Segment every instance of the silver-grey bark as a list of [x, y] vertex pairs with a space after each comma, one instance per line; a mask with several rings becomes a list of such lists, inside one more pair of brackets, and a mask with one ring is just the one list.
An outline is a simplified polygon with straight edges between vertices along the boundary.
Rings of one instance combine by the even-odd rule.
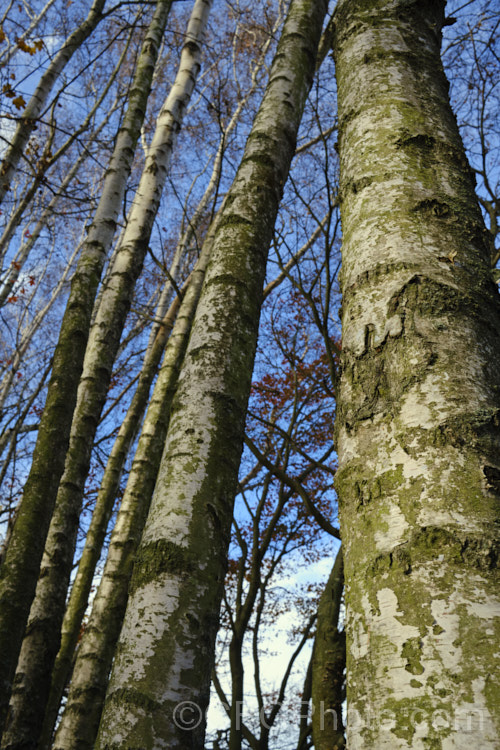
[[[79, 516], [95, 433], [108, 390], [112, 369], [137, 279], [140, 273], [165, 182], [167, 170], [186, 107], [192, 93], [200, 66], [203, 36], [212, 0], [196, 0], [190, 19], [175, 81], [160, 113], [153, 138], [124, 232], [101, 298], [98, 312], [88, 339], [72, 424], [68, 450], [42, 562], [40, 576], [19, 661], [15, 693], [12, 698], [8, 724], [1, 747], [9, 750], [18, 741], [35, 743], [41, 730], [43, 715], [50, 687], [50, 674], [60, 645], [60, 633], [76, 540]], [[143, 48], [146, 52], [145, 59], [139, 58], [138, 68], [142, 70], [147, 65], [148, 76], [155, 70], [149, 50], [157, 52], [172, 0], [159, 0], [150, 31]]]
[[[24, 491], [8, 551], [2, 566], [0, 579], [0, 729], [4, 723], [15, 668], [29, 611], [35, 591], [42, 555], [68, 448], [71, 425], [89, 331], [90, 321], [96, 291], [108, 248], [112, 240], [145, 110], [157, 54], [172, 0], [159, 1], [144, 41], [129, 98], [129, 105], [120, 129], [105, 180], [101, 199], [75, 271], [54, 357], [54, 363], [45, 406], [40, 425], [30, 473]], [[42, 667], [42, 680], [32, 682], [32, 689], [45, 690], [44, 683], [50, 674], [50, 667]], [[27, 719], [27, 711], [38, 714], [39, 700], [32, 700], [22, 715]], [[64, 603], [64, 579], [57, 585]], [[57, 653], [57, 645], [49, 657], [49, 665]], [[38, 733], [28, 729], [28, 736], [34, 737]], [[52, 638], [53, 628], [48, 628]]]
[[61, 629], [61, 642], [52, 674], [50, 693], [47, 704], [40, 742], [41, 748], [50, 748], [53, 731], [57, 719], [64, 690], [70, 677], [75, 651], [95, 574], [95, 569], [100, 558], [113, 507], [117, 496], [124, 465], [132, 443], [136, 435], [146, 408], [151, 385], [157, 373], [158, 367], [180, 305], [180, 298], [176, 296], [163, 320], [157, 325], [157, 334], [152, 347], [148, 351], [142, 366], [137, 386], [129, 407], [121, 425], [107, 461], [89, 528], [85, 537], [85, 543], [67, 604]]
[[447, 81], [439, 57], [445, 2], [377, 1], [340, 0], [336, 8], [334, 49], [338, 87], [341, 212], [343, 230], [342, 379], [337, 405], [338, 492], [345, 566], [347, 613], [347, 745], [350, 750], [496, 749], [500, 728], [499, 643], [500, 603], [498, 587], [500, 470], [500, 297], [491, 279], [489, 238], [478, 205], [472, 176], [449, 102]]
[[155, 484], [169, 422], [170, 408], [175, 391], [179, 372], [185, 352], [211, 249], [211, 238], [209, 234], [197, 265], [193, 272], [166, 349], [164, 358], [148, 409], [111, 539], [103, 575], [93, 604], [91, 616], [79, 646], [65, 709], [54, 743], [54, 750], [91, 750], [95, 741], [113, 657], [125, 609], [134, 556], [139, 542]]
[[[270, 73], [270, 79], [216, 232], [214, 247], [171, 413], [169, 431], [152, 504], [135, 563], [128, 604], [103, 713], [96, 748], [118, 749], [127, 743], [146, 748], [202, 748], [215, 636], [226, 563], [233, 505], [256, 342], [268, 248], [284, 184], [295, 149], [297, 131], [314, 71], [316, 54], [327, 3], [316, 0], [293, 0]], [[187, 700], [196, 703], [198, 713], [191, 727], [182, 724], [183, 717], [175, 713], [178, 703]]]

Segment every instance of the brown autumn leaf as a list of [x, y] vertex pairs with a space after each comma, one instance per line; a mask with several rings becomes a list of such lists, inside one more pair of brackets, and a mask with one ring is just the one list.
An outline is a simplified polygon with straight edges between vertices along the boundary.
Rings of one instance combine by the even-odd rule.
[[26, 103], [24, 99], [21, 95], [19, 95], [13, 99], [12, 102], [17, 109], [23, 109], [26, 105]]

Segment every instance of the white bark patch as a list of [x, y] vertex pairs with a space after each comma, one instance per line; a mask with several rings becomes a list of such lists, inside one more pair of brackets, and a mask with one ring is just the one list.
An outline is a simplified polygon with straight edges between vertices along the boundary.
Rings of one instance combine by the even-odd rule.
[[[177, 642], [183, 646], [175, 648], [173, 652], [173, 659], [169, 669], [169, 679], [164, 686], [163, 692], [159, 698], [161, 702], [167, 703], [169, 702], [174, 705], [187, 699], [196, 701], [198, 696], [197, 689], [192, 687], [190, 683], [186, 684], [184, 673], [192, 675], [194, 668], [195, 658], [198, 652], [199, 648], [196, 637], [194, 639], [186, 617], [179, 624], [179, 628], [176, 637]], [[199, 585], [198, 591], [201, 596], [204, 592], [203, 586]]]
[[480, 533], [484, 531], [484, 526], [479, 520], [471, 519], [469, 515], [462, 514], [456, 508], [437, 508], [430, 492], [425, 499], [428, 501], [426, 506], [419, 511], [417, 519], [419, 527], [437, 526], [443, 528], [454, 528], [463, 530], [469, 533], [474, 532]]
[[[210, 450], [211, 436], [215, 414], [210, 398], [206, 393], [201, 393], [199, 399], [194, 397], [194, 402], [180, 414], [178, 419], [173, 420], [167, 441], [143, 537], [142, 544], [162, 539], [169, 540], [180, 546], [188, 548], [190, 541], [190, 526], [194, 501], [207, 476], [207, 462]], [[191, 461], [175, 461], [175, 471], [172, 471], [168, 460], [170, 445], [174, 440], [176, 453], [191, 455]]]
[[[434, 665], [438, 674], [441, 670], [444, 662], [447, 674], [455, 674], [465, 668], [460, 638], [460, 617], [457, 607], [466, 603], [469, 616], [483, 618], [493, 622], [496, 617], [500, 617], [500, 600], [494, 597], [479, 604], [464, 593], [471, 581], [462, 576], [462, 580], [458, 579], [453, 592], [448, 600], [436, 600], [432, 602], [432, 610], [437, 622], [446, 630], [435, 641], [439, 659], [434, 659]], [[486, 680], [482, 675], [471, 681], [473, 698], [454, 703], [451, 724], [455, 731], [452, 736], [443, 740], [443, 750], [467, 750], [478, 740], [478, 747], [496, 747], [497, 731], [486, 702], [485, 693]], [[472, 592], [485, 599], [484, 591], [472, 584]], [[425, 662], [426, 668], [433, 669], [432, 659]], [[478, 584], [482, 581], [478, 577]], [[471, 669], [476, 665], [471, 664]]]
[[405, 397], [401, 405], [400, 417], [405, 424], [409, 427], [415, 427], [428, 428], [432, 427], [435, 422], [432, 411], [424, 400], [420, 387], [414, 387]]
[[[343, 430], [339, 439], [339, 459], [343, 465], [363, 455], [363, 463], [375, 476], [379, 476], [385, 472], [402, 467], [403, 477], [408, 480], [428, 476], [430, 465], [434, 466], [438, 456], [428, 455], [417, 458], [409, 455], [403, 448], [395, 436], [398, 431], [398, 420], [389, 426], [383, 419], [381, 415], [377, 415], [373, 420], [366, 420], [366, 424], [361, 425], [356, 432], [350, 434]], [[378, 449], [374, 452], [373, 447], [375, 443]], [[377, 437], [374, 439], [375, 429]]]
[[375, 542], [378, 548], [384, 550], [393, 548], [407, 540], [408, 536], [407, 532], [410, 527], [405, 516], [395, 502], [387, 510], [384, 516], [384, 520], [388, 525], [388, 529], [383, 531], [381, 530], [375, 532]]
[[166, 629], [171, 614], [177, 610], [179, 598], [179, 583], [176, 577], [169, 575], [147, 583], [142, 586], [130, 596], [126, 615], [120, 637], [121, 651], [119, 656], [116, 660], [111, 689], [130, 686], [147, 677], [150, 661], [154, 658], [157, 645]]
[[349, 349], [356, 357], [362, 355], [366, 349], [365, 331], [367, 326], [371, 327], [373, 331], [371, 343], [372, 348], [379, 347], [388, 336], [399, 336], [402, 331], [402, 323], [401, 318], [398, 314], [387, 319], [387, 308], [388, 300], [398, 292], [404, 282], [399, 279], [392, 279], [392, 281], [385, 284], [383, 288], [374, 293], [373, 289], [358, 290], [356, 296], [355, 315], [349, 315], [350, 309], [348, 305], [343, 321], [344, 335], [349, 342]]
[[498, 747], [497, 743], [498, 735], [495, 727], [490, 718], [484, 719], [481, 713], [474, 709], [471, 703], [468, 707], [465, 703], [461, 708], [457, 708], [451, 727], [459, 731], [453, 731], [451, 735], [442, 739], [442, 750], [470, 750], [475, 747], [483, 749], [490, 748], [493, 750]]
[[[383, 588], [376, 593], [381, 614], [374, 614], [368, 597], [364, 596], [362, 606], [365, 616], [365, 621], [370, 623], [369, 632], [365, 632], [358, 615], [352, 631], [352, 635], [356, 650], [350, 654], [355, 658], [370, 658], [384, 686], [395, 700], [403, 699], [416, 694], [415, 688], [409, 684], [414, 676], [405, 669], [406, 661], [401, 655], [404, 644], [411, 638], [418, 638], [420, 635], [418, 627], [402, 624], [401, 620], [405, 615], [400, 611], [396, 594], [390, 588]], [[365, 726], [376, 733], [376, 744], [370, 745], [378, 750], [402, 750], [409, 747], [407, 741], [399, 738], [391, 731], [396, 725], [395, 714], [391, 711], [386, 711], [382, 704], [362, 707], [360, 717], [361, 726], [356, 727], [356, 706], [352, 706], [354, 719], [348, 722], [348, 747], [352, 750], [364, 750], [367, 746], [359, 730]], [[422, 737], [428, 737], [428, 724], [424, 720], [417, 733]], [[359, 706], [365, 705], [363, 697]], [[384, 671], [383, 678], [381, 673], [382, 667]], [[372, 640], [370, 657], [370, 640]], [[351, 682], [351, 688], [356, 683]]]
[[[369, 652], [369, 636], [364, 627], [362, 618], [359, 614], [354, 612], [350, 613], [348, 609], [348, 618], [350, 618], [351, 642], [350, 649], [350, 653], [353, 658], [357, 660], [366, 657]], [[368, 597], [364, 594], [362, 601], [362, 607], [365, 612], [370, 612], [370, 603]]]
[[380, 610], [380, 615], [376, 616], [373, 621], [374, 632], [378, 632], [389, 638], [391, 644], [394, 648], [385, 650], [384, 664], [388, 667], [388, 685], [392, 689], [395, 699], [403, 698], [411, 694], [412, 689], [409, 683], [413, 676], [405, 668], [406, 663], [401, 654], [404, 645], [410, 638], [420, 638], [419, 628], [411, 625], [404, 625], [400, 620], [405, 618], [405, 613], [400, 610], [395, 592], [387, 587], [376, 592]]
[[460, 668], [463, 658], [460, 646], [459, 629], [460, 621], [458, 616], [455, 611], [455, 607], [448, 599], [434, 599], [431, 603], [431, 611], [437, 625], [443, 629], [442, 633], [434, 637], [432, 652], [427, 654], [426, 663], [427, 668], [432, 674], [433, 668], [437, 669], [439, 674], [442, 670], [439, 664], [445, 665], [446, 673], [449, 674]]

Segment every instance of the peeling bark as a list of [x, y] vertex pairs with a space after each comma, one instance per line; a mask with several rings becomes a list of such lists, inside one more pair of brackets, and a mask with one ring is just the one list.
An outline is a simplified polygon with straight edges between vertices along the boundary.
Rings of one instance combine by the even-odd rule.
[[498, 506], [500, 491], [500, 315], [498, 294], [490, 278], [489, 242], [474, 191], [474, 183], [448, 99], [448, 87], [439, 56], [445, 2], [340, 0], [336, 10], [334, 49], [338, 85], [343, 251], [342, 285], [343, 301], [342, 379], [337, 411], [338, 489], [346, 576], [348, 707], [347, 747], [351, 750], [443, 749], [497, 748], [500, 723], [498, 696], [500, 604], [498, 593]]

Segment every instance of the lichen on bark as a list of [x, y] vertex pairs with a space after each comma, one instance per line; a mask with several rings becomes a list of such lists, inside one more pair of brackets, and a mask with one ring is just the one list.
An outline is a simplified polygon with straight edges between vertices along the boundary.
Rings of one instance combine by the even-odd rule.
[[338, 489], [345, 561], [348, 653], [348, 712], [347, 743], [351, 750], [370, 748], [437, 748], [495, 747], [500, 724], [498, 704], [493, 698], [498, 656], [500, 605], [498, 597], [498, 487], [495, 479], [499, 469], [500, 315], [498, 294], [490, 279], [488, 244], [471, 174], [448, 98], [448, 88], [439, 57], [444, 4], [381, 0], [369, 3], [340, 1], [336, 9], [334, 48], [338, 86], [341, 211], [343, 232], [342, 309], [343, 338], [342, 379], [337, 407]]
[[[293, 0], [270, 73], [269, 83], [246, 146], [245, 153], [225, 203], [172, 410], [166, 445], [151, 507], [140, 547], [144, 548], [161, 541], [163, 550], [174, 551], [169, 542], [176, 544], [176, 561], [182, 558], [189, 571], [161, 570], [153, 581], [140, 565], [133, 573], [131, 593], [120, 638], [96, 747], [101, 748], [128, 743], [143, 747], [202, 748], [216, 630], [228, 548], [233, 505], [258, 326], [268, 248], [281, 195], [295, 147], [298, 126], [314, 72], [316, 53], [327, 5], [326, 1]], [[200, 710], [200, 723], [191, 729], [174, 722], [175, 707], [184, 700], [193, 701]], [[155, 705], [157, 710], [145, 711], [145, 699]]]
[[[69, 445], [71, 429], [96, 292], [102, 270], [113, 236], [136, 146], [143, 122], [157, 55], [172, 0], [160, 0], [152, 17], [136, 67], [127, 109], [120, 125], [97, 209], [75, 271], [54, 357], [46, 402], [40, 424], [30, 473], [25, 485], [11, 544], [1, 571], [0, 590], [1, 611], [0, 625], [0, 727], [4, 722], [10, 695], [13, 676], [40, 569], [40, 565]], [[53, 565], [55, 585], [35, 615], [35, 623], [55, 617], [37, 639], [36, 624], [32, 631], [33, 648], [26, 642], [25, 668], [21, 667], [22, 680], [29, 669], [34, 676], [27, 681], [33, 694], [26, 696], [28, 690], [18, 682], [17, 706], [10, 712], [9, 723], [13, 737], [27, 737], [27, 741], [36, 743], [52, 665], [58, 646], [58, 634], [66, 592], [60, 568], [71, 569], [72, 551], [58, 554], [56, 544], [67, 548], [64, 531], [49, 544], [60, 567]], [[72, 511], [70, 525], [76, 530], [78, 512]], [[94, 10], [104, 4], [95, 0]], [[84, 439], [82, 451], [88, 450]]]

